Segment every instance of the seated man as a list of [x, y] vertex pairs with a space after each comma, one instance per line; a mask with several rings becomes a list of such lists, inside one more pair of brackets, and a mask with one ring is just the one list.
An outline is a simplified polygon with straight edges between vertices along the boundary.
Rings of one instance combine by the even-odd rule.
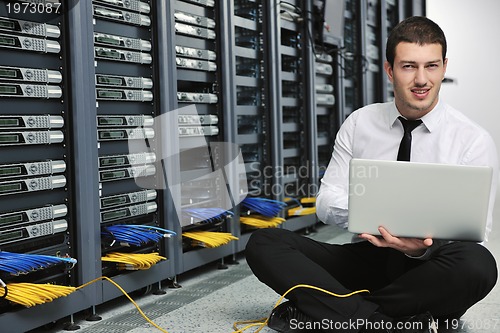
[[[320, 291], [303, 288], [296, 289], [287, 295], [288, 301], [274, 309], [269, 319], [268, 326], [280, 332], [437, 332], [437, 324], [444, 319], [461, 317], [467, 309], [487, 295], [495, 285], [497, 278], [496, 260], [483, 245], [471, 242], [446, 242], [434, 239], [414, 239], [393, 237], [388, 230], [381, 228], [381, 237], [365, 234], [359, 235], [359, 241], [341, 245], [321, 243], [283, 229], [257, 230], [250, 238], [246, 251], [247, 260], [255, 275], [281, 295], [297, 284], [308, 284], [339, 294], [346, 294], [366, 288], [371, 293], [360, 293], [344, 298], [334, 297]], [[323, 179], [317, 198], [317, 216], [324, 222], [347, 227], [348, 169], [351, 158], [395, 160], [451, 164], [492, 166], [494, 171], [487, 228], [487, 233], [491, 230], [493, 205], [498, 175], [498, 163], [495, 145], [487, 132], [462, 114], [439, 99], [439, 90], [446, 71], [446, 40], [443, 32], [437, 24], [424, 17], [410, 17], [396, 26], [388, 37], [384, 69], [394, 87], [394, 101], [366, 106], [354, 112], [343, 124], [338, 132], [331, 160]]]

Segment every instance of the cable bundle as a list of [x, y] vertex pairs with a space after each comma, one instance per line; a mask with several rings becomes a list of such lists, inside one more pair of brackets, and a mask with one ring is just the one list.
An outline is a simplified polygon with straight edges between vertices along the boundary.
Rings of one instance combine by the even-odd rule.
[[202, 221], [210, 223], [218, 222], [220, 219], [225, 218], [229, 215], [233, 215], [233, 213], [225, 210], [221, 208], [187, 208], [182, 210], [183, 215], [185, 219], [190, 219], [191, 223], [197, 223]]
[[295, 207], [288, 210], [287, 214], [289, 215], [287, 216], [299, 216], [315, 214], [316, 212], [316, 207], [308, 207], [298, 206], [300, 207]]
[[104, 227], [100, 234], [104, 237], [112, 239], [113, 241], [118, 241], [121, 245], [128, 246], [135, 246], [139, 247], [151, 242], [158, 243], [163, 238], [169, 237], [176, 234], [175, 232], [157, 227], [145, 225], [137, 225], [125, 224], [123, 225], [115, 225]]
[[314, 197], [304, 197], [299, 200], [294, 198], [289, 197], [285, 199], [290, 208], [288, 208], [286, 212], [287, 216], [301, 216], [315, 214], [316, 212], [316, 206], [315, 208], [316, 198]]
[[284, 202], [265, 198], [250, 197], [246, 197], [241, 203], [243, 207], [256, 212], [262, 215], [270, 217], [276, 216], [288, 205]]
[[221, 232], [197, 231], [191, 232], [184, 232], [182, 235], [193, 240], [191, 245], [212, 248], [218, 247], [226, 244], [233, 240], [238, 240], [238, 238], [229, 233]]
[[117, 268], [124, 270], [145, 270], [150, 268], [157, 263], [162, 260], [166, 260], [166, 258], [161, 256], [157, 252], [144, 254], [140, 253], [123, 253], [113, 252], [105, 255], [101, 260], [107, 262], [113, 262], [117, 264]]
[[67, 263], [73, 266], [77, 263], [76, 259], [65, 257], [59, 257], [46, 255], [30, 254], [23, 254], [0, 251], [0, 271], [6, 272], [12, 275], [27, 274], [37, 270], [46, 268], [50, 266], [62, 263]]
[[284, 218], [278, 217], [273, 217], [257, 216], [247, 217], [243, 216], [239, 218], [241, 223], [252, 227], [259, 228], [273, 228], [277, 227], [282, 223], [286, 221]]
[[57, 298], [69, 295], [77, 289], [75, 287], [63, 286], [51, 284], [16, 283], [9, 283], [7, 286], [8, 293], [0, 296], [14, 303], [29, 307], [50, 302]]
[[314, 205], [316, 202], [316, 197], [304, 197], [300, 199], [301, 204], [305, 204]]

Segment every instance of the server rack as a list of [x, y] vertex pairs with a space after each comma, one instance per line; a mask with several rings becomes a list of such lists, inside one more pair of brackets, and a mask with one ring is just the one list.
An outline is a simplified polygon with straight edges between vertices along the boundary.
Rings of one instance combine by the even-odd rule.
[[[95, 78], [95, 92], [97, 125], [96, 130], [98, 154], [99, 177], [101, 244], [101, 254], [103, 258], [109, 253], [159, 253], [168, 260], [144, 272], [125, 273], [114, 263], [101, 262], [103, 276], [114, 276], [127, 289], [132, 290], [162, 281], [161, 275], [171, 271], [170, 255], [165, 244], [152, 242], [143, 242], [133, 245], [121, 243], [108, 228], [113, 226], [136, 225], [172, 228], [164, 222], [169, 220], [164, 218], [163, 193], [156, 180], [162, 171], [155, 162], [161, 157], [163, 131], [155, 122], [160, 113], [158, 106], [159, 100], [158, 56], [161, 52], [155, 43], [158, 26], [155, 3], [147, 1], [118, 2], [102, 0], [92, 1]], [[121, 295], [115, 288], [103, 287], [103, 302]], [[137, 284], [133, 275], [141, 275], [141, 284]], [[136, 141], [147, 143], [146, 147], [135, 144]]]
[[363, 55], [364, 65], [363, 79], [362, 101], [363, 105], [369, 104], [382, 101], [382, 92], [381, 85], [383, 74], [383, 61], [381, 57], [381, 48], [382, 44], [381, 35], [382, 32], [381, 1], [377, 0], [367, 0], [360, 3], [366, 9], [361, 12], [360, 18], [361, 20], [361, 39], [363, 42], [361, 45], [361, 51]]
[[[86, 196], [92, 192], [83, 179], [85, 172], [79, 173], [80, 169], [71, 156], [87, 156], [87, 148], [75, 139], [84, 133], [80, 131], [88, 126], [88, 118], [82, 118], [74, 113], [86, 103], [75, 104], [74, 74], [84, 66], [77, 61], [79, 56], [73, 52], [73, 46], [80, 45], [82, 39], [74, 38], [69, 10], [74, 4], [56, 2], [37, 4], [27, 1], [14, 3], [1, 1], [0, 6], [2, 45], [1, 49], [3, 95], [1, 99], [2, 136], [3, 192], [1, 209], [2, 215], [2, 250], [23, 253], [58, 255], [69, 255], [92, 267], [94, 248], [93, 243], [83, 251], [80, 237], [92, 241], [95, 233], [77, 223], [79, 217], [92, 218], [93, 214], [80, 206], [82, 195]], [[16, 323], [15, 330], [25, 331], [88, 307], [97, 300], [93, 290], [73, 294], [64, 301], [59, 300], [28, 309], [3, 301], [0, 320], [4, 326], [9, 327]], [[48, 282], [68, 286], [75, 286], [81, 279], [92, 278], [94, 273], [82, 270], [79, 266], [68, 272], [62, 267], [56, 267], [22, 276], [23, 282], [42, 283]], [[2, 277], [7, 282], [19, 282], [19, 278]], [[87, 207], [93, 209], [90, 200]], [[27, 7], [30, 15], [24, 14]], [[84, 29], [85, 24], [78, 28]]]
[[407, 0], [403, 0], [402, 3], [404, 5], [404, 9], [405, 17], [408, 17], [414, 15], [418, 16], [422, 16], [425, 15], [426, 11], [426, 1], [422, 0], [417, 0], [413, 1]]
[[[319, 57], [318, 62], [329, 64], [332, 68], [332, 75], [317, 73], [315, 78], [316, 104], [316, 132], [315, 142], [317, 149], [317, 157], [318, 187], [319, 185], [319, 180], [323, 175], [327, 167], [330, 160], [336, 134], [341, 124], [341, 120], [340, 111], [343, 110], [344, 99], [341, 93], [344, 89], [343, 82], [340, 78], [339, 73], [341, 73], [341, 65], [342, 59], [336, 51], [327, 56], [323, 55]], [[340, 49], [340, 44], [330, 46]]]
[[[313, 139], [315, 150], [316, 179], [314, 184], [316, 184], [319, 190], [320, 181], [330, 161], [336, 135], [343, 119], [341, 114], [346, 110], [344, 91], [345, 91], [344, 84], [346, 80], [343, 76], [344, 62], [343, 56], [344, 48], [344, 40], [339, 36], [330, 35], [326, 36], [319, 35], [315, 42], [314, 48], [315, 74], [312, 78], [312, 84], [308, 91], [314, 91], [314, 107], [316, 118], [315, 126], [312, 131], [315, 134]], [[342, 5], [337, 4], [333, 9], [345, 9]]]
[[[310, 164], [314, 165], [314, 152], [309, 144], [310, 134], [315, 122], [312, 100], [307, 99], [305, 92], [311, 81], [308, 77], [308, 71], [314, 69], [314, 63], [308, 49], [310, 28], [307, 16], [311, 4], [301, 1], [280, 2], [275, 5], [279, 10], [277, 22], [277, 33], [279, 40], [277, 47], [277, 56], [281, 59], [278, 69], [279, 80], [277, 88], [274, 94], [281, 97], [277, 109], [273, 133], [277, 133], [279, 144], [274, 161], [275, 174], [277, 174], [275, 187], [280, 189], [279, 193], [275, 193], [276, 199], [290, 203], [299, 201], [310, 196], [308, 185], [315, 177]], [[303, 229], [316, 223], [315, 214], [294, 216], [285, 212], [287, 220], [282, 227], [292, 230]]]
[[[388, 36], [393, 27], [407, 16], [416, 15], [421, 15], [413, 11], [412, 4], [407, 1], [385, 0], [382, 4], [382, 11], [381, 15], [384, 26], [381, 32], [381, 37], [384, 46]], [[381, 86], [382, 90], [382, 96], [384, 101], [390, 101], [394, 99], [394, 94], [392, 85], [384, 73]], [[386, 57], [386, 52], [385, 48], [382, 48], [382, 60], [385, 61]]]
[[[100, 24], [97, 19], [94, 23], [95, 3], [88, 2], [68, 1], [61, 4], [61, 13], [49, 19], [55, 21], [62, 34], [60, 42], [62, 52], [45, 51], [42, 56], [26, 58], [11, 50], [3, 59], [14, 57], [9, 67], [13, 67], [16, 60], [20, 63], [35, 63], [48, 68], [52, 67], [60, 71], [63, 77], [62, 96], [55, 97], [51, 89], [46, 89], [50, 94], [47, 99], [37, 99], [36, 105], [27, 103], [23, 98], [17, 99], [16, 108], [23, 107], [29, 112], [17, 119], [17, 123], [32, 123], [38, 127], [41, 117], [46, 122], [38, 128], [51, 125], [53, 130], [61, 130], [64, 140], [59, 144], [59, 136], [47, 131], [46, 137], [54, 141], [51, 145], [32, 152], [22, 149], [15, 150], [24, 158], [35, 158], [42, 153], [49, 162], [59, 154], [65, 159], [66, 169], [56, 162], [51, 165], [54, 173], [63, 171], [66, 185], [59, 190], [57, 186], [36, 196], [29, 194], [32, 199], [19, 201], [28, 204], [50, 205], [50, 201], [57, 199], [65, 201], [65, 214], [68, 226], [64, 233], [64, 248], [57, 249], [58, 253], [72, 255], [79, 261], [72, 274], [48, 274], [42, 278], [34, 278], [33, 282], [45, 281], [63, 283], [67, 285], [78, 286], [102, 275], [100, 258], [101, 252], [100, 221], [102, 217], [99, 196], [111, 194], [112, 190], [104, 187], [99, 190], [100, 172], [98, 165], [101, 160], [98, 148], [98, 124], [103, 124], [104, 115], [98, 115], [96, 101], [95, 52], [94, 43], [95, 39], [94, 28]], [[14, 330], [21, 332], [37, 327], [102, 303], [121, 294], [115, 291], [112, 286], [104, 282], [94, 284], [55, 301], [32, 308], [24, 309], [9, 304], [0, 316], [1, 323], [16, 322]], [[136, 290], [174, 275], [171, 259], [148, 271], [126, 274], [115, 273], [114, 279], [127, 291]], [[46, 249], [37, 250], [33, 241], [32, 253], [40, 252], [51, 253], [61, 246], [59, 241], [52, 239]], [[25, 39], [24, 47], [29, 46], [29, 41], [36, 41], [37, 48], [44, 44], [54, 47], [49, 38], [41, 41]], [[47, 165], [30, 163], [29, 167], [34, 176], [36, 167], [44, 168], [41, 172], [47, 172]], [[145, 118], [132, 116], [137, 109], [124, 107], [121, 111], [128, 112], [134, 121]], [[40, 144], [44, 137], [30, 135], [26, 138]], [[10, 104], [15, 99], [1, 100], [3, 106]], [[34, 216], [41, 210], [25, 209]], [[2, 118], [10, 117], [2, 106]], [[47, 92], [36, 87], [35, 93], [42, 94]], [[48, 220], [45, 210], [45, 215], [41, 215], [40, 220]], [[31, 187], [36, 189], [37, 183], [32, 181]], [[54, 115], [60, 113], [63, 121]], [[19, 16], [26, 20], [26, 13]], [[48, 18], [41, 16], [39, 22]], [[108, 117], [115, 120], [122, 117]], [[124, 98], [135, 97], [127, 94]], [[12, 151], [8, 156], [16, 156]], [[35, 2], [26, 1], [29, 5]], [[124, 74], [118, 71], [115, 75]], [[35, 232], [33, 228], [27, 232]], [[52, 57], [52, 52], [58, 56]], [[2, 245], [2, 250], [8, 249]], [[131, 213], [137, 212], [129, 209]]]
[[360, 25], [361, 5], [360, 1], [352, 0], [346, 0], [345, 14], [344, 35], [344, 52], [340, 53], [341, 57], [342, 74], [344, 89], [344, 97], [345, 101], [343, 111], [341, 111], [341, 120], [345, 119], [348, 115], [363, 105], [362, 100], [363, 87], [362, 80], [363, 74], [366, 69], [366, 63], [361, 48], [361, 29]]
[[385, 60], [385, 43], [391, 29], [400, 21], [407, 17], [414, 15], [425, 15], [425, 4], [419, 0], [415, 2], [404, 0], [380, 0], [347, 0], [345, 16], [345, 37], [344, 41], [345, 49], [343, 56], [344, 64], [345, 110], [342, 114], [344, 118], [357, 109], [369, 103], [390, 101], [393, 97], [392, 86], [388, 80], [382, 66]]
[[[273, 25], [269, 20], [269, 9], [264, 1], [237, 0], [228, 12], [233, 13], [231, 25], [233, 34], [231, 52], [233, 79], [231, 85], [236, 88], [233, 95], [232, 114], [227, 118], [231, 120], [233, 142], [241, 148], [245, 172], [239, 185], [241, 195], [255, 197], [270, 197], [270, 189], [272, 184], [271, 165], [270, 110], [271, 88], [268, 79], [272, 66], [266, 55], [270, 58], [270, 30]], [[239, 241], [237, 251], [243, 251], [249, 236], [254, 229], [242, 223], [237, 223]], [[235, 221], [239, 221], [239, 215], [247, 216], [249, 212], [237, 205]]]
[[[224, 167], [226, 148], [223, 128], [225, 120], [223, 112], [227, 102], [223, 94], [225, 88], [223, 80], [222, 68], [228, 68], [227, 58], [223, 56], [223, 36], [225, 36], [227, 15], [224, 11], [225, 3], [212, 1], [174, 1], [171, 16], [175, 31], [177, 100], [180, 165], [180, 174], [181, 178], [179, 218], [182, 232], [195, 232], [204, 231], [234, 234], [233, 213], [225, 213], [232, 209], [231, 193], [227, 185]], [[229, 243], [215, 248], [209, 248], [204, 244], [183, 236], [181, 245], [182, 249], [180, 258], [176, 261], [177, 272], [181, 273], [204, 264], [223, 258], [234, 253], [234, 244]], [[204, 212], [208, 209], [216, 209], [222, 211], [218, 216], [194, 217], [185, 213], [195, 210]]]
[[[61, 15], [31, 15], [30, 21], [24, 20], [11, 10], [9, 4], [3, 3], [4, 7], [0, 17], [2, 22], [0, 50], [2, 58], [0, 81], [0, 96], [2, 104], [2, 114], [0, 120], [0, 147], [2, 151], [0, 163], [1, 227], [0, 243], [4, 251], [54, 254], [59, 253], [73, 255], [73, 232], [71, 202], [71, 196], [68, 190], [72, 181], [70, 154], [71, 143], [69, 134], [70, 116], [68, 101], [68, 93], [63, 88], [68, 77], [66, 61], [67, 57], [63, 42], [66, 37], [59, 27], [63, 25]], [[57, 278], [50, 275], [54, 282], [59, 280], [64, 284], [71, 282], [69, 271]], [[19, 200], [19, 195], [23, 195], [23, 200]], [[36, 66], [26, 67], [28, 63]]]
[[[402, 5], [397, 1], [390, 0], [386, 0], [382, 2], [382, 11], [383, 17], [381, 21], [385, 23], [385, 28], [382, 31], [381, 39], [386, 42], [388, 35], [394, 26], [399, 22], [401, 17], [403, 17], [403, 13]], [[386, 101], [393, 100], [394, 95], [392, 85], [389, 81], [386, 75], [382, 75], [382, 95]], [[385, 61], [386, 51], [384, 47], [381, 51], [382, 55], [382, 60]]]

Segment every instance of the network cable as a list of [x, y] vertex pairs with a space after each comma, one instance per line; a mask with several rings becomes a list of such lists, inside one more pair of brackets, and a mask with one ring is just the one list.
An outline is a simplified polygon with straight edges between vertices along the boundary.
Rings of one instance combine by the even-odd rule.
[[301, 204], [310, 204], [312, 205], [316, 203], [316, 197], [304, 197], [300, 199]]
[[[4, 288], [4, 294], [0, 296], [0, 298], [4, 298], [13, 303], [19, 304], [26, 307], [30, 307], [50, 302], [58, 298], [66, 296], [85, 287], [101, 280], [105, 280], [109, 282], [122, 292], [137, 309], [143, 318], [157, 329], [164, 333], [169, 333], [163, 329], [148, 318], [138, 305], [128, 294], [124, 289], [111, 279], [105, 276], [101, 276], [78, 287], [74, 287], [49, 284], [19, 283], [10, 283], [6, 286], [0, 279], [0, 283]], [[6, 293], [8, 289], [10, 293]]]
[[57, 285], [53, 284], [18, 283], [8, 283], [5, 288], [4, 286], [5, 294], [0, 296], [11, 302], [22, 305], [26, 307], [30, 307], [50, 302], [60, 297], [67, 296], [77, 289], [74, 287]]
[[[297, 284], [286, 291], [279, 299], [275, 304], [273, 308], [276, 308], [289, 293], [298, 288], [303, 288], [316, 290], [338, 298], [346, 298], [361, 293], [369, 293], [369, 290], [366, 289], [360, 290], [345, 294], [338, 294], [316, 286], [304, 284]], [[241, 333], [250, 328], [256, 326], [260, 326], [254, 333], [260, 332], [267, 324], [269, 318], [265, 317], [266, 318], [255, 319], [257, 320], [239, 321], [234, 323], [233, 326], [234, 331], [231, 333]], [[238, 329], [238, 325], [242, 325], [243, 324], [250, 324], [240, 329]]]
[[22, 254], [3, 251], [0, 251], [0, 271], [2, 271], [14, 275], [27, 274], [31, 272], [49, 267], [53, 265], [64, 263], [71, 264], [71, 269], [77, 262], [77, 260], [73, 258], [34, 254]]
[[121, 225], [115, 225], [104, 227], [100, 234], [105, 238], [112, 239], [113, 241], [112, 246], [114, 241], [118, 241], [121, 245], [128, 246], [134, 246], [139, 247], [151, 242], [158, 243], [163, 238], [170, 237], [177, 234], [175, 232], [157, 227], [145, 225], [136, 225], [125, 224]]
[[[316, 209], [315, 205], [316, 199], [315, 197], [305, 197], [298, 199], [290, 197], [285, 198], [285, 202], [287, 202], [289, 208], [286, 210], [287, 216], [298, 216], [311, 215], [316, 213]], [[296, 205], [290, 204], [292, 201]]]
[[[58, 298], [66, 296], [79, 289], [74, 287], [57, 285], [48, 283], [44, 284], [28, 283], [10, 283], [6, 284], [0, 279], [0, 284], [4, 289], [4, 293], [0, 297], [14, 303], [22, 305], [26, 307], [30, 307], [50, 302]], [[110, 253], [101, 259], [105, 261], [117, 263], [119, 268], [131, 270], [142, 270], [150, 268], [161, 260], [165, 260], [166, 258], [158, 255], [158, 253], [139, 254], [129, 253]]]
[[279, 217], [254, 216], [241, 216], [239, 221], [243, 224], [253, 227], [258, 228], [273, 228], [277, 227], [281, 224], [286, 221], [286, 219]]
[[97, 278], [86, 283], [76, 288], [78, 290], [83, 288], [96, 282], [101, 280], [105, 280], [112, 284], [123, 293], [126, 298], [133, 304], [144, 319], [149, 323], [160, 331], [164, 333], [168, 333], [167, 331], [159, 326], [146, 316], [146, 315], [139, 306], [129, 295], [120, 285], [111, 279], [105, 276], [100, 276], [102, 277]]
[[150, 268], [157, 263], [162, 260], [166, 260], [168, 258], [161, 256], [156, 252], [150, 253], [125, 253], [113, 252], [107, 254], [100, 259], [104, 262], [110, 262], [115, 263], [117, 268], [123, 270], [145, 270]]
[[281, 201], [264, 198], [256, 197], [246, 197], [241, 203], [242, 206], [247, 209], [258, 213], [262, 215], [270, 217], [277, 216], [287, 205], [286, 203]]
[[192, 239], [192, 245], [205, 247], [212, 248], [218, 247], [227, 244], [233, 240], [238, 240], [238, 238], [234, 236], [230, 233], [222, 232], [198, 231], [194, 231], [192, 232], [183, 232], [182, 236], [188, 238]]
[[185, 219], [190, 219], [192, 223], [197, 222], [205, 222], [212, 223], [217, 222], [221, 219], [234, 215], [231, 211], [228, 211], [221, 208], [213, 208], [200, 207], [196, 208], [186, 208], [181, 211]]

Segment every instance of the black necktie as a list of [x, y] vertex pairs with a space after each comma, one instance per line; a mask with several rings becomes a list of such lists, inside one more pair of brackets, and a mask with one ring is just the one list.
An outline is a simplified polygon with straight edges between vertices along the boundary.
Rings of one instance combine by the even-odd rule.
[[416, 120], [408, 120], [402, 117], [398, 117], [402, 124], [404, 129], [404, 134], [399, 147], [397, 159], [399, 161], [410, 161], [411, 144], [412, 138], [411, 132], [423, 122], [420, 119]]

